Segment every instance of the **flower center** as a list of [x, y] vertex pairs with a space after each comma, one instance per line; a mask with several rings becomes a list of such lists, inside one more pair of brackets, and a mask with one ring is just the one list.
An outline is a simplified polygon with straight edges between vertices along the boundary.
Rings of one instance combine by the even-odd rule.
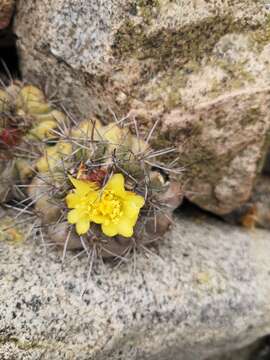
[[121, 217], [123, 213], [121, 204], [121, 200], [115, 195], [113, 191], [109, 190], [104, 190], [103, 194], [102, 195], [101, 201], [99, 205], [99, 212], [110, 221], [107, 222], [117, 223]]

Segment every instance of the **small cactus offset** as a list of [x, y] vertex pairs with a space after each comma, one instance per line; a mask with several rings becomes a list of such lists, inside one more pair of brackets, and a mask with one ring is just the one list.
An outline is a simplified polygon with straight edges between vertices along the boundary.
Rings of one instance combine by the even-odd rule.
[[90, 250], [103, 257], [124, 256], [135, 246], [155, 241], [163, 235], [170, 225], [172, 212], [182, 202], [182, 192], [177, 182], [169, 179], [168, 169], [157, 164], [153, 166], [154, 158], [162, 155], [162, 151], [154, 152], [146, 141], [132, 133], [132, 125], [127, 120], [104, 125], [97, 119], [91, 119], [72, 124], [69, 117], [49, 104], [41, 90], [31, 85], [23, 86], [14, 84], [12, 90], [6, 89], [0, 93], [2, 101], [1, 114], [16, 120], [14, 124], [7, 122], [1, 124], [2, 147], [6, 157], [4, 161], [8, 162], [12, 168], [7, 176], [2, 173], [1, 182], [8, 176], [13, 180], [7, 180], [8, 184], [24, 184], [26, 191], [25, 196], [40, 220], [50, 239], [65, 249], [79, 249]]
[[1, 189], [0, 203], [5, 201], [14, 195], [14, 185], [18, 183], [24, 183], [33, 176], [35, 160], [42, 152], [42, 143], [47, 141], [54, 136], [52, 132], [57, 126], [57, 122], [61, 121], [65, 118], [64, 114], [52, 108], [49, 104], [41, 90], [31, 85], [24, 85], [17, 81], [5, 89], [0, 89], [0, 167], [5, 168], [5, 172], [1, 172], [0, 179]]

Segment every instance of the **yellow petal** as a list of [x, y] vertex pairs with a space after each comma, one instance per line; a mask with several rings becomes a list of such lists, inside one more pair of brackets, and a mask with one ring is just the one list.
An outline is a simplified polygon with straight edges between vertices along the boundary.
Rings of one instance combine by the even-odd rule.
[[74, 209], [70, 211], [69, 212], [67, 218], [69, 223], [72, 224], [74, 224], [79, 221], [82, 216], [82, 211], [78, 209]]
[[137, 207], [139, 209], [143, 207], [145, 202], [144, 198], [143, 197], [132, 192], [126, 192], [126, 198], [129, 203], [133, 205], [131, 206]]
[[113, 175], [108, 182], [105, 187], [106, 190], [111, 190], [117, 195], [123, 197], [125, 196], [124, 181], [124, 177], [122, 174], [118, 173]]
[[76, 189], [76, 193], [81, 196], [87, 195], [90, 192], [95, 190], [96, 188], [96, 187], [95, 183], [89, 181], [85, 181], [73, 178], [73, 177], [69, 175], [69, 179], [73, 185]]
[[102, 224], [102, 230], [105, 235], [109, 237], [113, 237], [113, 236], [117, 235], [118, 231], [117, 225], [111, 224], [108, 225]]
[[65, 199], [67, 204], [68, 208], [77, 208], [75, 207], [79, 205], [81, 199], [78, 195], [73, 193], [69, 193], [66, 197]]
[[87, 194], [86, 199], [89, 204], [95, 204], [93, 205], [97, 206], [99, 201], [100, 201], [100, 196], [98, 192], [94, 190], [93, 190]]
[[118, 225], [118, 234], [123, 236], [126, 237], [131, 237], [133, 234], [133, 226], [134, 224], [129, 219], [122, 217], [119, 222]]
[[123, 205], [123, 210], [126, 217], [132, 219], [136, 222], [138, 216], [141, 208], [143, 207], [145, 202], [143, 197], [131, 192], [126, 192], [126, 198]]
[[105, 222], [106, 219], [103, 217], [105, 216], [103, 216], [98, 213], [94, 214], [96, 213], [94, 211], [91, 215], [91, 220], [97, 224], [101, 224]]
[[129, 206], [128, 202], [127, 204], [126, 202], [123, 207], [123, 213], [126, 218], [131, 220], [132, 219], [134, 223], [136, 222], [138, 217], [139, 213], [140, 210], [136, 208]]
[[81, 220], [76, 223], [76, 231], [78, 235], [81, 235], [87, 233], [88, 229], [89, 231], [90, 225], [90, 221], [88, 220]]

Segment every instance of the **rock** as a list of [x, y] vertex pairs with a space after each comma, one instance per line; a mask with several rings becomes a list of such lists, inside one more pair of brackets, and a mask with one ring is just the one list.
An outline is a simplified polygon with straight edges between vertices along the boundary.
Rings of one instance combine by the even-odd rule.
[[[149, 108], [157, 106], [171, 108], [179, 104], [182, 94], [175, 93], [178, 91], [198, 94], [198, 81], [205, 69], [203, 65], [207, 60], [212, 60], [213, 64], [209, 64], [204, 81], [209, 87], [209, 72], [213, 70], [214, 64], [213, 51], [221, 58], [220, 52], [230, 51], [230, 44], [222, 47], [224, 35], [228, 44], [228, 33], [236, 36], [232, 43], [233, 54], [239, 54], [239, 46], [243, 41], [242, 37], [233, 34], [243, 31], [251, 37], [260, 37], [266, 42], [267, 29], [261, 34], [267, 21], [267, 11], [263, 4], [256, 4], [252, 1], [235, 1], [232, 6], [224, 2], [183, 0], [181, 4], [177, 1], [136, 1], [112, 0], [100, 2], [96, 0], [90, 2], [86, 0], [77, 3], [61, 0], [56, 3], [46, 0], [33, 5], [31, 0], [18, 1], [15, 30], [18, 35], [22, 70], [28, 80], [45, 85], [47, 81], [53, 89], [57, 89], [62, 99], [69, 99], [69, 106], [73, 105], [79, 114], [87, 116], [94, 111], [103, 116], [111, 105], [118, 113], [134, 106], [134, 99], [141, 102]], [[253, 62], [257, 61], [249, 40], [245, 38], [243, 49], [234, 64], [251, 54]], [[230, 59], [224, 59], [220, 71], [226, 75], [228, 88], [232, 87], [229, 74], [232, 69], [224, 70]], [[220, 76], [221, 84], [215, 79], [216, 88], [224, 84], [224, 78]], [[237, 82], [238, 74], [236, 69], [232, 76]], [[190, 96], [186, 95], [187, 103], [191, 102]], [[193, 103], [198, 101], [193, 96]], [[240, 73], [246, 72], [240, 68]], [[203, 95], [207, 89], [202, 89]], [[248, 74], [245, 83], [249, 80]]]
[[[105, 122], [111, 120], [113, 110], [118, 118], [127, 114], [136, 118], [140, 132], [146, 134], [158, 119], [162, 125], [152, 134], [151, 145], [159, 148], [175, 145], [178, 149], [178, 154], [170, 154], [165, 160], [169, 163], [178, 157], [177, 165], [186, 169], [180, 181], [185, 184], [187, 197], [201, 207], [217, 214], [229, 213], [240, 206], [250, 197], [253, 185], [268, 146], [270, 67], [269, 57], [270, 45], [269, 9], [264, 2], [247, 0], [228, 1], [185, 0], [181, 1], [135, 0], [80, 1], [76, 3], [64, 0], [53, 2], [46, 0], [33, 4], [32, 0], [20, 0], [18, 4], [15, 28], [20, 52], [22, 71], [25, 79], [47, 88], [49, 94], [58, 91], [58, 96], [65, 106], [79, 117], [97, 116]], [[170, 129], [170, 124], [174, 124], [174, 130]]]
[[12, 17], [15, 5], [15, 0], [0, 0], [0, 30], [5, 28], [9, 25], [11, 17]]
[[[168, 143], [175, 141], [186, 173], [183, 177], [187, 180], [186, 191], [187, 198], [198, 205], [217, 214], [227, 214], [247, 201], [251, 194], [256, 176], [266, 150], [267, 139], [270, 128], [270, 119], [269, 115], [270, 107], [270, 87], [269, 89], [239, 92], [233, 93], [199, 105], [189, 112], [175, 109], [164, 117], [163, 130]], [[191, 134], [187, 138], [187, 131]]]
[[243, 348], [244, 349], [239, 349], [220, 356], [208, 359], [206, 360], [268, 360], [270, 355], [269, 336], [267, 336], [263, 338], [248, 346]]
[[236, 209], [231, 213], [224, 216], [225, 220], [233, 224], [239, 224], [247, 228], [262, 227], [260, 228], [270, 229], [270, 176], [260, 175], [257, 179], [253, 190], [252, 195], [244, 205]]
[[267, 175], [270, 175], [270, 152], [269, 150], [266, 156], [263, 169], [263, 173]]
[[158, 254], [137, 253], [136, 263], [130, 262], [115, 267], [109, 262], [95, 266], [83, 298], [80, 293], [85, 289], [89, 264], [86, 256], [75, 257], [76, 253], [68, 253], [63, 268], [61, 264], [61, 254], [49, 247], [45, 255], [43, 245], [30, 240], [23, 245], [13, 245], [0, 241], [1, 260], [0, 265], [1, 282], [0, 305], [0, 359], [52, 359], [109, 359], [202, 360], [249, 344], [270, 332], [269, 304], [270, 288], [269, 276], [270, 268], [269, 260], [270, 252], [269, 234], [261, 229], [251, 233], [205, 217], [197, 216], [193, 217], [177, 215], [171, 232], [159, 246]]

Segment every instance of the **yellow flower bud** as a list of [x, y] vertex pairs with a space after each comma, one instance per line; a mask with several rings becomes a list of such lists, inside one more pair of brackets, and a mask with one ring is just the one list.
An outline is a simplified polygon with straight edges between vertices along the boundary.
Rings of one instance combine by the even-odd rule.
[[64, 162], [68, 155], [72, 154], [72, 145], [67, 142], [61, 141], [56, 144], [57, 145], [51, 146], [47, 146], [44, 152], [44, 156], [43, 156], [37, 161], [36, 166], [37, 170], [42, 173], [48, 172], [49, 171], [53, 171], [57, 168], [61, 168], [62, 166], [62, 162], [63, 160]]
[[19, 176], [20, 180], [24, 183], [26, 182], [28, 178], [29, 178], [33, 175], [33, 171], [31, 166], [29, 162], [23, 159], [17, 159], [16, 162], [16, 166]]
[[43, 114], [47, 113], [51, 111], [51, 109], [49, 105], [46, 101], [45, 97], [42, 91], [36, 87], [31, 85], [27, 85], [22, 88], [18, 95], [16, 102], [16, 106], [17, 110], [23, 110], [25, 114], [34, 116], [36, 115]]
[[56, 137], [52, 130], [57, 128], [57, 122], [53, 120], [48, 120], [42, 122], [30, 130], [28, 135], [26, 136], [30, 139], [37, 139], [41, 140], [48, 139]]
[[[101, 140], [100, 134], [100, 130], [102, 127], [102, 125], [99, 120], [92, 121], [90, 120], [84, 120], [76, 127], [73, 128], [71, 132], [71, 136], [74, 138], [82, 139], [90, 139], [93, 132], [93, 140]], [[95, 126], [94, 132], [93, 130], [93, 126]]]

